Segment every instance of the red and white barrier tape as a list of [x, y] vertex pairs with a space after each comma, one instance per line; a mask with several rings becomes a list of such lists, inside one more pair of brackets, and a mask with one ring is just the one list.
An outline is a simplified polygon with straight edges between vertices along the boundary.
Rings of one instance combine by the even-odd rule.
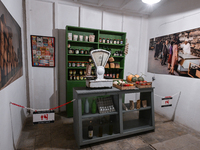
[[15, 103], [10, 102], [10, 104], [14, 105], [15, 106], [24, 108], [28, 110], [37, 111], [47, 111], [56, 109], [66, 105], [76, 100], [74, 99], [66, 103], [56, 107], [48, 109], [35, 109], [26, 107]]

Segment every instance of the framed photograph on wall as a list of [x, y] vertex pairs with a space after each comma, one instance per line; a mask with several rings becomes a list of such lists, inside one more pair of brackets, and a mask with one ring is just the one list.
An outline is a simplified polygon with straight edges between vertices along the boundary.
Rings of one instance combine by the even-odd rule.
[[1, 1], [0, 2], [0, 90], [1, 90], [8, 86], [23, 75], [23, 71], [22, 52], [22, 48], [21, 31], [21, 27], [9, 12]]
[[32, 66], [37, 67], [55, 67], [55, 37], [51, 37], [35, 35], [31, 35], [31, 46], [32, 62]]

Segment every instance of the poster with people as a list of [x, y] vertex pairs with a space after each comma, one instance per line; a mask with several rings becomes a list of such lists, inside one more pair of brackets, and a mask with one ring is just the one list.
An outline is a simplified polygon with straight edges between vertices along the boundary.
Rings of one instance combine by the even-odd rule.
[[19, 78], [23, 75], [22, 62], [22, 49], [21, 32], [21, 28], [0, 0], [0, 90], [1, 90]]
[[200, 78], [200, 28], [196, 28], [198, 29], [194, 29], [176, 33], [168, 35], [152, 38], [150, 40], [149, 46], [148, 67], [148, 72], [159, 74], [166, 74], [176, 76], [180, 76], [194, 78]]

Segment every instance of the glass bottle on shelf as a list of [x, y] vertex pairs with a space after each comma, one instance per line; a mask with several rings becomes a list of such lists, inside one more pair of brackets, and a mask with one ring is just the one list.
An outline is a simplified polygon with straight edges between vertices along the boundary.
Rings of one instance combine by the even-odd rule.
[[88, 138], [91, 139], [93, 138], [93, 130], [92, 121], [90, 121], [90, 123], [88, 127]]
[[119, 69], [117, 69], [116, 77], [118, 80], [119, 76]]
[[111, 119], [110, 118], [109, 129], [109, 135], [112, 135], [113, 133], [113, 123]]
[[99, 137], [102, 137], [103, 133], [103, 124], [101, 119], [100, 118], [99, 127]]
[[85, 112], [86, 114], [89, 113], [89, 103], [87, 98], [86, 97], [85, 104]]
[[96, 113], [96, 109], [97, 105], [96, 106], [96, 101], [97, 100], [93, 99], [91, 107], [91, 111], [94, 115]]
[[110, 77], [112, 77], [112, 71], [110, 69]]
[[106, 76], [109, 76], [109, 70], [106, 71]]

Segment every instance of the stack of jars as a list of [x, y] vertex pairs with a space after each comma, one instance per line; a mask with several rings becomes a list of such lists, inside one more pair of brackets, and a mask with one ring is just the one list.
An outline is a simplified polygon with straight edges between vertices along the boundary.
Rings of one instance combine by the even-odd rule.
[[123, 40], [121, 39], [122, 40], [116, 39], [112, 39], [106, 38], [108, 39], [104, 38], [99, 38], [99, 43], [103, 43], [116, 44], [123, 44]]
[[114, 51], [116, 52], [112, 55], [115, 56], [123, 56], [123, 51]]
[[[86, 74], [86, 70], [69, 70], [69, 80], [86, 80], [86, 76], [85, 78]], [[95, 74], [93, 69], [91, 72], [91, 75], [94, 75]]]
[[88, 63], [89, 65], [89, 62], [81, 62], [73, 61], [69, 61], [68, 63], [68, 67], [86, 67]]
[[89, 51], [87, 50], [79, 49], [81, 50], [77, 49], [74, 49], [68, 48], [68, 54], [89, 54]]

